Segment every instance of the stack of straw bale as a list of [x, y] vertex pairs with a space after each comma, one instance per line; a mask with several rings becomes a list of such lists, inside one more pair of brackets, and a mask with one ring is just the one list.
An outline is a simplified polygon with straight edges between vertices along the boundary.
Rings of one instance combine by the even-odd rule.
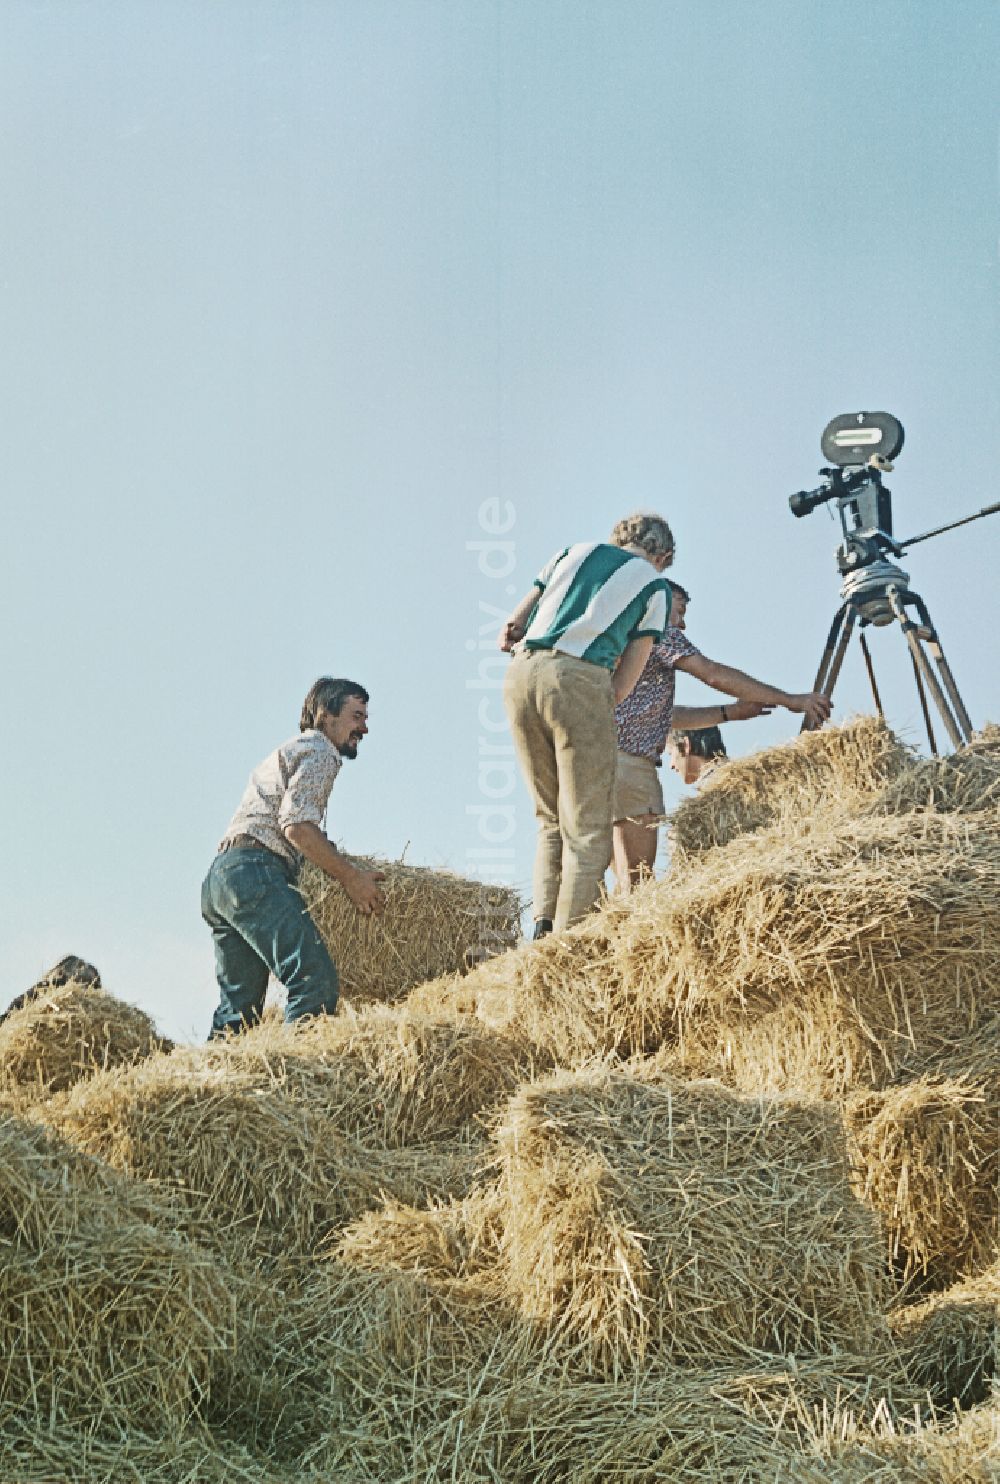
[[[529, 1042], [540, 1065], [578, 1065], [600, 1054], [649, 1055], [663, 1045], [680, 1051], [691, 1074], [718, 1076], [737, 1088], [828, 1096], [891, 1082], [903, 1060], [947, 1048], [957, 1032], [973, 1030], [993, 1000], [1000, 977], [1000, 941], [994, 929], [1000, 886], [997, 819], [990, 811], [894, 813], [875, 805], [881, 796], [872, 792], [864, 809], [827, 808], [797, 822], [790, 819], [689, 859], [667, 877], [607, 906], [569, 932], [486, 963], [462, 981], [442, 979], [414, 991], [407, 1003], [428, 1013], [475, 1015], [486, 1025]], [[836, 756], [848, 756], [842, 738]]]
[[354, 863], [363, 869], [383, 871], [386, 906], [381, 917], [360, 915], [342, 888], [319, 868], [306, 862], [300, 871], [299, 888], [306, 906], [337, 965], [343, 994], [349, 1001], [395, 1001], [417, 985], [440, 976], [463, 972], [472, 964], [515, 945], [520, 933], [521, 901], [512, 887], [496, 885], [391, 861], [357, 858]]
[[511, 1210], [507, 1238], [510, 1279], [524, 1313], [585, 1346], [599, 1369], [613, 1373], [652, 1353], [686, 1364], [709, 1365], [751, 1353], [821, 1354], [834, 1350], [865, 1351], [882, 1336], [883, 1279], [877, 1222], [850, 1191], [842, 1127], [833, 1110], [788, 1099], [745, 1099], [710, 1083], [647, 1083], [626, 1073], [599, 1069], [566, 1074], [523, 1088], [512, 1101], [502, 1135]]
[[59, 987], [46, 989], [26, 1000], [0, 1023], [0, 1092], [9, 1104], [28, 1103], [46, 1098], [103, 1068], [135, 1063], [171, 1045], [158, 1035], [150, 1018], [140, 1010], [89, 984], [69, 983]]
[[[358, 996], [408, 998], [341, 1014], [292, 1028], [269, 1022], [234, 1040], [165, 1053], [152, 1042], [128, 1049], [112, 1015], [67, 1058], [62, 1018], [41, 1008], [32, 1050], [4, 1073], [36, 1124], [8, 1121], [0, 1203], [0, 1327], [8, 1361], [0, 1381], [0, 1473], [24, 1484], [219, 1481], [253, 1484], [394, 1484], [416, 1478], [436, 1484], [749, 1484], [958, 1484], [997, 1479], [998, 1247], [996, 1199], [1000, 1058], [995, 996], [1000, 980], [1000, 730], [948, 760], [917, 762], [876, 722], [858, 722], [726, 770], [687, 811], [677, 869], [562, 935], [491, 958], [463, 976], [467, 940], [439, 926], [455, 878], [414, 881], [392, 954], [351, 909], [334, 949], [348, 982], [352, 957], [368, 974]], [[422, 957], [435, 934], [449, 943], [433, 963]]]
[[70, 1417], [79, 1426], [117, 1430], [183, 1426], [206, 1392], [215, 1356], [231, 1344], [235, 1312], [228, 1285], [208, 1253], [173, 1234], [173, 1207], [163, 1198], [132, 1186], [64, 1147], [38, 1128], [6, 1116], [0, 1119], [0, 1350], [5, 1358], [0, 1379], [0, 1414], [34, 1418], [43, 1424]]
[[820, 1465], [810, 1466], [802, 1449], [811, 1450], [815, 1409], [822, 1408], [830, 1426], [857, 1425], [889, 1406], [898, 1412], [916, 1399], [887, 1354], [877, 1364], [841, 1353], [834, 1360], [757, 1358], [741, 1366], [636, 1368], [618, 1379], [595, 1376], [576, 1345], [520, 1312], [503, 1251], [511, 1207], [505, 1184], [485, 1187], [469, 1200], [418, 1212], [390, 1204], [348, 1227], [329, 1266], [314, 1277], [299, 1335], [316, 1372], [329, 1371], [333, 1383], [324, 1416], [323, 1475], [346, 1472], [389, 1484], [404, 1478], [537, 1484], [538, 1480], [675, 1480], [682, 1484], [769, 1478], [820, 1479]]
[[788, 820], [803, 820], [831, 806], [841, 811], [869, 801], [904, 770], [912, 755], [879, 718], [859, 718], [845, 725], [803, 734], [787, 744], [734, 760], [707, 776], [698, 793], [684, 800], [671, 815], [671, 842], [676, 851], [686, 856], [728, 844], [742, 836]]

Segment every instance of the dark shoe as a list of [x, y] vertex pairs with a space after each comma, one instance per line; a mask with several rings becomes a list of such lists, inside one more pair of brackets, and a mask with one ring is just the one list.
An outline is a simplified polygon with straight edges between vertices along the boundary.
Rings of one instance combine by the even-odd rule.
[[537, 941], [553, 932], [553, 921], [545, 917], [534, 920], [533, 941]]

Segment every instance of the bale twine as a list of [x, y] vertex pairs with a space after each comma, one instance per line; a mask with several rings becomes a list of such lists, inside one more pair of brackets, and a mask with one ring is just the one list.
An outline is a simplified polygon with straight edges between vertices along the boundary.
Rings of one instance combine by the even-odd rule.
[[613, 1373], [652, 1353], [683, 1364], [704, 1365], [758, 1352], [822, 1353], [837, 1347], [861, 1352], [882, 1335], [882, 1248], [876, 1220], [851, 1194], [842, 1127], [833, 1109], [784, 1099], [744, 1099], [711, 1083], [645, 1083], [635, 1076], [598, 1069], [561, 1075], [522, 1089], [512, 1101], [500, 1135], [511, 1207], [506, 1240], [510, 1281], [525, 1315], [587, 1349], [598, 1369]]
[[843, 725], [801, 734], [791, 742], [733, 760], [707, 776], [698, 793], [685, 799], [670, 815], [671, 842], [678, 853], [693, 855], [770, 826], [782, 819], [802, 819], [825, 807], [850, 808], [874, 797], [905, 767], [911, 754], [879, 718], [859, 717]]
[[27, 1104], [63, 1090], [100, 1069], [133, 1063], [170, 1047], [171, 1043], [158, 1035], [153, 1022], [145, 1013], [88, 984], [72, 982], [54, 988], [40, 989], [0, 1022], [0, 1090], [9, 1100], [19, 1100]]
[[443, 872], [375, 859], [353, 858], [353, 863], [363, 869], [383, 871], [386, 908], [379, 918], [360, 915], [341, 886], [317, 866], [304, 862], [297, 882], [305, 904], [338, 967], [342, 992], [348, 1000], [396, 1001], [418, 984], [445, 975], [462, 972], [474, 963], [514, 945], [520, 936], [521, 899], [511, 886], [493, 885]]
[[175, 1234], [173, 1204], [146, 1191], [136, 1191], [109, 1171], [69, 1150], [42, 1130], [9, 1117], [0, 1117], [0, 1352], [5, 1358], [0, 1377], [0, 1409], [36, 1419], [43, 1430], [55, 1420], [69, 1418], [82, 1427], [121, 1430], [183, 1426], [204, 1396], [215, 1355], [233, 1342], [233, 1301], [225, 1275], [208, 1253]]
[[[742, 1034], [745, 1022], [795, 1004], [807, 1014], [814, 1004], [834, 1000], [845, 1031], [854, 1037], [850, 1061], [860, 1084], [885, 1085], [906, 1056], [930, 1055], [976, 1025], [994, 1001], [1000, 974], [1000, 940], [995, 929], [1000, 892], [1000, 832], [992, 816], [917, 814], [874, 818], [826, 817], [736, 840], [724, 851], [709, 852], [682, 873], [639, 889], [617, 924], [615, 963], [629, 1002], [642, 1004], [648, 1028], [666, 1042], [683, 1041], [691, 1025], [715, 1023], [720, 1036]], [[868, 1046], [863, 1065], [856, 1062], [858, 1033]]]

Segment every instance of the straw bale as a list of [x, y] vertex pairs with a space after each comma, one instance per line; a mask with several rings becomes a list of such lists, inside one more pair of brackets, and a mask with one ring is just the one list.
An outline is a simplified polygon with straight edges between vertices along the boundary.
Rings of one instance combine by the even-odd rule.
[[531, 1071], [534, 1059], [524, 1041], [489, 1029], [476, 1020], [419, 1014], [408, 1007], [369, 1006], [294, 1026], [264, 1025], [248, 1034], [198, 1050], [197, 1062], [261, 1076], [293, 1101], [322, 1109], [339, 1129], [374, 1146], [397, 1147], [456, 1136], [501, 1102]]
[[914, 759], [888, 784], [873, 805], [877, 811], [899, 813], [923, 809], [951, 812], [997, 811], [1000, 807], [1000, 727], [988, 726], [974, 736], [972, 741], [949, 756]]
[[440, 1278], [467, 1278], [499, 1265], [507, 1205], [502, 1192], [496, 1185], [481, 1186], [464, 1198], [419, 1209], [397, 1201], [387, 1201], [380, 1210], [369, 1211], [343, 1231], [335, 1253], [346, 1265], [373, 1272], [391, 1269], [421, 1273]]
[[776, 824], [783, 819], [803, 819], [828, 806], [849, 810], [877, 794], [904, 769], [911, 754], [879, 718], [859, 717], [841, 726], [801, 734], [791, 742], [734, 760], [708, 775], [697, 793], [684, 800], [670, 816], [671, 843], [678, 853], [692, 855]]
[[173, 1204], [149, 1191], [138, 1190], [34, 1126], [0, 1116], [0, 1352], [5, 1358], [0, 1380], [0, 1408], [36, 1418], [41, 1425], [67, 1418], [87, 1427], [169, 1426], [184, 1422], [206, 1391], [214, 1356], [232, 1342], [234, 1304], [224, 1275], [210, 1255], [173, 1232]]
[[743, 1098], [712, 1083], [646, 1082], [625, 1072], [596, 1068], [526, 1086], [513, 1098], [500, 1137], [512, 1207], [506, 1237], [510, 1281], [525, 1314], [587, 1346], [598, 1369], [614, 1371], [650, 1353], [688, 1364], [707, 1364], [757, 1352], [822, 1353], [836, 1347], [862, 1351], [884, 1333], [880, 1315], [883, 1292], [881, 1242], [875, 1217], [851, 1196], [842, 1126], [833, 1108], [786, 1099]]
[[998, 1484], [1000, 1477], [1000, 1407], [994, 1401], [942, 1421], [932, 1420], [898, 1432], [870, 1438], [833, 1439], [823, 1454], [821, 1479], [826, 1484]]
[[342, 888], [318, 867], [305, 862], [299, 875], [299, 888], [307, 908], [338, 967], [343, 995], [350, 1001], [396, 1001], [419, 983], [463, 970], [484, 955], [500, 952], [516, 943], [520, 935], [521, 902], [515, 888], [462, 878], [458, 875], [376, 859], [354, 858], [356, 866], [384, 872], [385, 912], [377, 918], [359, 914]]
[[89, 984], [70, 982], [62, 986], [40, 990], [0, 1022], [0, 1089], [9, 1098], [29, 1103], [65, 1089], [102, 1068], [133, 1063], [169, 1047], [171, 1043], [158, 1035], [151, 1019], [144, 1012]]
[[850, 1005], [835, 991], [819, 985], [808, 998], [792, 998], [763, 1013], [739, 1003], [727, 1007], [725, 1013], [687, 1022], [680, 1045], [667, 1045], [656, 1057], [665, 1069], [686, 1077], [714, 1078], [739, 1091], [756, 1094], [793, 1093], [798, 1096], [823, 1099], [836, 1096], [872, 1076], [872, 1047]]
[[882, 1091], [856, 1093], [847, 1099], [845, 1114], [859, 1195], [881, 1213], [892, 1265], [904, 1280], [920, 1273], [939, 1286], [990, 1261], [1000, 1236], [1000, 1059], [987, 1078], [925, 1076]]
[[206, 1240], [262, 1257], [291, 1250], [308, 1251], [332, 1229], [378, 1201], [379, 1194], [365, 1149], [339, 1132], [322, 1110], [294, 1103], [262, 1079], [230, 1066], [200, 1062], [194, 1053], [152, 1059], [133, 1068], [99, 1074], [44, 1109], [45, 1121], [81, 1149], [134, 1176], [174, 1188], [185, 1201], [191, 1230]]
[[617, 920], [615, 965], [629, 1000], [643, 1005], [649, 1040], [682, 1041], [695, 1020], [740, 1035], [744, 1022], [783, 1007], [835, 1000], [846, 1032], [859, 1031], [868, 1048], [860, 1066], [851, 1047], [851, 1069], [858, 1083], [877, 1086], [889, 1081], [903, 1056], [928, 1055], [974, 1027], [994, 1001], [1000, 977], [1000, 939], [995, 930], [1000, 892], [1000, 832], [981, 814], [968, 816], [924, 814], [844, 819], [829, 815], [804, 827], [781, 826], [705, 854], [680, 875], [646, 885], [630, 896], [630, 910]]
[[[673, 1484], [727, 1484], [764, 1478], [819, 1481], [822, 1475], [803, 1448], [813, 1411], [824, 1406], [829, 1416], [864, 1425], [880, 1411], [913, 1408], [914, 1394], [895, 1373], [883, 1380], [872, 1362], [841, 1355], [834, 1361], [766, 1359], [747, 1369], [644, 1369], [617, 1383], [587, 1377], [577, 1350], [555, 1344], [543, 1327], [515, 1312], [491, 1264], [469, 1266], [464, 1250], [428, 1255], [426, 1242], [402, 1231], [398, 1212], [389, 1212], [383, 1227], [381, 1269], [377, 1217], [367, 1218], [337, 1257], [313, 1282], [299, 1341], [318, 1372], [330, 1374], [329, 1404], [323, 1415], [323, 1441], [313, 1455], [326, 1478], [345, 1468], [377, 1484], [397, 1484], [400, 1479], [516, 1484], [671, 1480]], [[464, 1223], [454, 1210], [444, 1223], [451, 1232]]]
[[483, 1135], [469, 1124], [481, 1098], [492, 1103], [520, 1079], [513, 1056], [505, 1067], [501, 1047], [474, 1027], [469, 1034], [390, 1024], [392, 1013], [378, 1008], [355, 1021], [327, 1020], [297, 1032], [282, 1026], [263, 1026], [244, 1036], [151, 1059], [136, 1066], [100, 1074], [46, 1105], [42, 1117], [76, 1146], [135, 1176], [175, 1187], [184, 1198], [191, 1224], [202, 1240], [248, 1248], [263, 1260], [287, 1251], [311, 1252], [335, 1229], [378, 1203], [385, 1192], [407, 1200], [465, 1194], [482, 1157]]
[[555, 1066], [575, 1066], [607, 1054], [630, 1055], [657, 1047], [662, 1034], [660, 1007], [642, 996], [635, 996], [621, 974], [619, 947], [621, 926], [633, 913], [632, 898], [613, 897], [573, 928], [503, 955], [474, 970], [459, 984], [440, 980], [413, 991], [406, 1005], [467, 1020], [474, 1014], [481, 1024], [531, 1047], [536, 1071]]
[[964, 1407], [984, 1400], [1000, 1376], [1000, 1248], [996, 1259], [988, 1269], [920, 1302], [897, 1310], [889, 1319], [911, 1380], [929, 1393], [936, 1406], [948, 1411], [956, 1402]]
[[914, 1400], [904, 1384], [876, 1373], [869, 1359], [843, 1356], [832, 1362], [772, 1360], [744, 1370], [728, 1367], [689, 1371], [667, 1367], [645, 1372], [633, 1381], [601, 1384], [549, 1376], [512, 1394], [504, 1410], [508, 1462], [503, 1478], [541, 1484], [663, 1484], [758, 1484], [822, 1484], [828, 1477], [818, 1435], [823, 1426], [835, 1436], [879, 1437]]

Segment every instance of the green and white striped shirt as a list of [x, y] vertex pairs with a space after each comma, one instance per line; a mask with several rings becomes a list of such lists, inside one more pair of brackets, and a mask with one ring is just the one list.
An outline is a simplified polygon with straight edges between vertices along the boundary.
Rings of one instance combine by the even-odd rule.
[[611, 544], [590, 542], [573, 545], [551, 559], [534, 581], [541, 594], [524, 636], [527, 650], [554, 649], [612, 670], [627, 644], [634, 638], [646, 636], [659, 640], [665, 631], [670, 607], [669, 585], [646, 560]]

